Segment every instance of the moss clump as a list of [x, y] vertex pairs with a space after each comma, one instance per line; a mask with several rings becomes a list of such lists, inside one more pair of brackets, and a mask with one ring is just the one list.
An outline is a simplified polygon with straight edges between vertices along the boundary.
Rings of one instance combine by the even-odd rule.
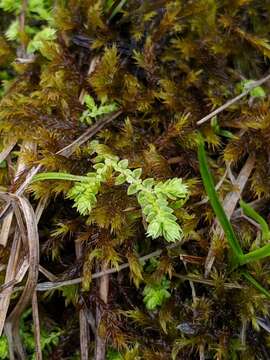
[[[264, 78], [269, 68], [270, 49], [268, 41], [270, 9], [266, 2], [255, 0], [230, 0], [80, 1], [32, 1], [7, 8], [9, 1], [1, 0], [0, 5], [1, 17], [0, 32], [0, 77], [2, 81], [0, 111], [1, 151], [14, 144], [0, 168], [1, 193], [17, 192], [31, 171], [38, 166], [40, 172], [66, 173], [81, 177], [97, 171], [97, 163], [109, 164], [94, 155], [91, 141], [95, 139], [95, 153], [105, 153], [120, 160], [128, 160], [127, 170], [133, 173], [139, 168], [141, 180], [151, 179], [156, 184], [168, 184], [175, 178], [182, 179], [190, 194], [184, 203], [176, 197], [167, 199], [175, 221], [182, 230], [182, 240], [168, 246], [165, 233], [156, 228], [152, 230], [157, 236], [147, 236], [148, 213], [143, 211], [137, 201], [135, 188], [127, 190], [131, 183], [119, 179], [119, 185], [115, 184], [116, 175], [110, 167], [95, 196], [94, 208], [80, 216], [68, 194], [72, 193], [73, 182], [56, 179], [30, 183], [23, 190], [34, 208], [43, 209], [39, 224], [40, 264], [50, 272], [51, 290], [37, 294], [42, 328], [53, 322], [61, 331], [60, 340], [52, 350], [61, 358], [76, 358], [79, 352], [95, 360], [105, 358], [105, 348], [109, 359], [162, 359], [172, 357], [176, 359], [214, 358], [221, 359], [268, 359], [270, 355], [267, 321], [269, 300], [241, 276], [241, 271], [231, 271], [231, 257], [226, 239], [216, 224], [214, 211], [207, 200], [199, 169], [197, 154], [197, 132], [201, 131], [205, 139], [210, 167], [224, 207], [229, 216], [242, 249], [246, 253], [266, 244], [269, 239], [262, 238], [259, 224], [241, 215], [237, 199], [233, 209], [229, 209], [230, 200], [239, 190], [244, 201], [252, 204], [264, 219], [268, 218], [270, 183], [268, 174], [270, 129], [268, 83], [262, 85], [217, 115], [216, 121], [197, 122], [213, 110], [246, 90], [250, 80]], [[265, 259], [245, 266], [254, 278], [268, 290], [269, 284], [269, 262]], [[15, 219], [11, 227], [7, 244], [0, 249], [1, 263], [8, 264], [16, 223]], [[52, 274], [62, 281], [80, 278], [77, 282], [56, 288]], [[214, 263], [205, 279], [205, 263], [209, 264], [209, 249]], [[87, 335], [87, 350], [80, 341], [80, 332]], [[83, 332], [82, 318], [88, 319], [87, 332]], [[20, 31], [10, 27], [14, 21], [19, 21]], [[19, 293], [11, 301], [11, 308], [17, 304]], [[4, 284], [5, 269], [1, 269], [1, 283]], [[122, 271], [106, 274], [111, 267]], [[39, 282], [47, 281], [40, 272]]]

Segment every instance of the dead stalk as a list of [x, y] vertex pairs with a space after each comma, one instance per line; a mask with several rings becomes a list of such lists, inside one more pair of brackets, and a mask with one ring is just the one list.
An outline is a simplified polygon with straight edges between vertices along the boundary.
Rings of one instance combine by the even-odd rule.
[[[106, 341], [103, 337], [99, 335], [99, 327], [101, 323], [102, 319], [102, 306], [100, 307], [97, 303], [96, 308], [96, 318], [97, 330], [96, 339], [95, 356], [95, 360], [105, 360], [106, 352]], [[100, 298], [104, 304], [108, 304], [109, 283], [109, 275], [107, 274], [101, 277], [99, 285], [99, 294]], [[107, 265], [103, 264], [101, 269], [103, 272], [107, 270]]]
[[40, 324], [38, 307], [37, 294], [35, 290], [32, 297], [32, 312], [34, 328], [35, 346], [35, 359], [38, 360], [42, 360], [42, 350], [41, 345], [40, 328]]
[[[89, 343], [89, 329], [87, 317], [87, 309], [84, 305], [79, 311], [79, 317], [80, 337], [80, 342], [81, 360], [88, 360], [89, 358], [89, 349], [88, 345]], [[75, 244], [76, 257], [78, 261], [81, 257], [83, 253], [83, 247], [81, 242], [77, 240]]]

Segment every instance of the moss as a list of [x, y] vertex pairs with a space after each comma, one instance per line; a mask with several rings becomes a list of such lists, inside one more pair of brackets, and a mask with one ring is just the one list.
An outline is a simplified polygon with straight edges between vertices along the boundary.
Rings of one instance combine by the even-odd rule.
[[[227, 243], [212, 226], [215, 216], [208, 202], [200, 202], [206, 196], [199, 172], [196, 135], [199, 128], [205, 136], [211, 170], [217, 183], [221, 180], [229, 161], [233, 175], [239, 174], [249, 154], [256, 158], [253, 171], [242, 194], [246, 201], [265, 200], [268, 205], [270, 189], [268, 165], [269, 159], [269, 106], [268, 84], [262, 85], [266, 96], [259, 98], [247, 96], [218, 115], [219, 128], [235, 135], [227, 138], [222, 131], [217, 133], [209, 121], [198, 127], [197, 122], [205, 115], [239, 93], [239, 85], [244, 80], [260, 79], [268, 71], [270, 54], [268, 41], [270, 9], [266, 2], [255, 0], [210, 0], [186, 1], [182, 0], [128, 1], [110, 18], [120, 1], [58, 1], [51, 12], [52, 20], [39, 19], [36, 13], [27, 12], [26, 23], [37, 31], [49, 26], [57, 30], [55, 39], [45, 39], [29, 62], [15, 61], [21, 38], [9, 42], [4, 33], [17, 14], [1, 10], [0, 41], [0, 72], [5, 71], [5, 84], [1, 92], [0, 115], [1, 151], [12, 141], [18, 143], [7, 159], [6, 167], [0, 169], [0, 185], [15, 192], [32, 166], [42, 165], [42, 171], [65, 172], [83, 176], [93, 171], [94, 160], [88, 141], [70, 155], [55, 153], [70, 144], [90, 129], [80, 119], [86, 108], [81, 95], [88, 93], [96, 104], [116, 104], [122, 113], [95, 134], [94, 138], [108, 147], [111, 153], [128, 160], [131, 169], [142, 168], [142, 177], [165, 181], [174, 177], [181, 178], [189, 186], [190, 195], [183, 207], [173, 210], [183, 230], [183, 239], [180, 245], [169, 249], [162, 235], [154, 240], [146, 236], [146, 222], [134, 197], [127, 195], [127, 185], [115, 186], [111, 175], [97, 197], [97, 205], [88, 217], [79, 215], [66, 196], [72, 184], [60, 181], [35, 183], [26, 191], [34, 208], [40, 199], [48, 198], [39, 226], [41, 265], [63, 280], [83, 276], [83, 285], [77, 292], [52, 290], [49, 297], [39, 297], [40, 305], [46, 307], [48, 316], [62, 328], [67, 327], [66, 340], [56, 346], [59, 356], [71, 358], [79, 349], [79, 311], [84, 305], [96, 315], [96, 304], [102, 312], [99, 329], [111, 354], [126, 359], [163, 359], [174, 354], [176, 359], [193, 359], [204, 353], [206, 358], [229, 359], [270, 358], [269, 337], [261, 327], [259, 319], [268, 315], [269, 301], [235, 272], [230, 271]], [[144, 288], [164, 278], [168, 279], [170, 297], [154, 310], [146, 309], [143, 299]], [[99, 298], [99, 281], [92, 279], [92, 274], [105, 266], [120, 266], [128, 261], [131, 269], [110, 275], [110, 292], [106, 303]], [[243, 247], [252, 248], [259, 242], [254, 226], [243, 219], [231, 221]], [[248, 269], [265, 287], [269, 287], [269, 265], [267, 260], [248, 265]], [[204, 262], [212, 242], [216, 260], [208, 279], [204, 279]], [[235, 188], [227, 176], [218, 190], [222, 199]], [[162, 250], [155, 263], [139, 262], [137, 258], [158, 250]], [[27, 169], [14, 181], [18, 157], [24, 161]], [[7, 265], [11, 236], [8, 246], [0, 252], [1, 262]], [[22, 148], [24, 140], [36, 144], [36, 152]], [[76, 258], [75, 243], [80, 243], [83, 249], [81, 256]], [[268, 217], [268, 207], [258, 208], [264, 219]], [[92, 357], [95, 344], [91, 333], [89, 347]], [[98, 116], [92, 121], [94, 126], [105, 119]], [[34, 35], [22, 39], [27, 46]], [[183, 276], [181, 281], [174, 274]]]

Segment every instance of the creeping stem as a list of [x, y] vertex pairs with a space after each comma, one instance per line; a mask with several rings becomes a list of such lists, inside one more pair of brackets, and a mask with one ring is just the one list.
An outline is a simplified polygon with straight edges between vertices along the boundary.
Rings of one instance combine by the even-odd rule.
[[33, 177], [32, 182], [48, 180], [60, 180], [73, 181], [78, 182], [87, 181], [90, 179], [86, 176], [82, 176], [74, 175], [66, 173], [50, 172], [45, 172], [47, 173], [42, 173], [38, 174]]

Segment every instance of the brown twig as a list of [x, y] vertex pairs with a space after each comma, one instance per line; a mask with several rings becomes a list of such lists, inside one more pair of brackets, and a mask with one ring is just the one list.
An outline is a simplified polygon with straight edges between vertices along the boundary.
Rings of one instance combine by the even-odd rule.
[[[216, 284], [213, 280], [205, 279], [199, 277], [191, 274], [185, 275], [173, 273], [173, 276], [180, 279], [184, 281], [193, 281], [193, 282], [202, 284], [214, 287], [216, 286]], [[224, 283], [224, 288], [229, 290], [230, 289], [243, 289], [244, 287], [236, 283]]]
[[[96, 307], [96, 322], [97, 330], [96, 334], [95, 351], [95, 360], [105, 360], [106, 352], [106, 341], [99, 333], [99, 327], [101, 323], [102, 319], [102, 314], [103, 310], [102, 309], [102, 305], [97, 304]], [[100, 278], [99, 287], [99, 296], [105, 306], [108, 303], [109, 283], [109, 274], [105, 274]], [[103, 272], [106, 272], [107, 268], [105, 264], [104, 265], [103, 263], [101, 268]]]
[[[73, 279], [53, 282], [52, 281], [48, 282], [44, 282], [37, 284], [36, 289], [38, 291], [43, 291], [54, 290], [63, 286], [67, 286], [79, 284], [82, 282], [82, 277], [81, 277]], [[94, 273], [91, 277], [93, 279], [97, 279], [105, 275], [110, 274], [116, 273], [130, 267], [129, 263], [125, 263], [116, 268], [107, 269], [107, 270]], [[175, 243], [168, 246], [163, 250], [160, 249], [139, 258], [138, 261], [143, 263], [151, 258], [159, 256], [164, 250], [169, 250], [174, 248], [180, 245], [179, 243]], [[15, 289], [14, 287], [14, 292], [23, 290], [23, 287], [16, 287]], [[181, 259], [189, 256], [187, 255], [181, 254], [180, 260]]]
[[11, 142], [0, 154], [0, 162], [4, 161], [13, 149], [15, 146], [17, 142], [18, 141], [13, 141], [15, 142]]
[[209, 114], [205, 116], [197, 122], [197, 125], [201, 125], [229, 107], [240, 100], [244, 97], [249, 94], [252, 89], [261, 85], [269, 80], [270, 80], [270, 74], [268, 74], [268, 75], [259, 80], [255, 81], [251, 84], [250, 84], [248, 88], [239, 95], [231, 99], [221, 106]]
[[[80, 349], [81, 353], [80, 356], [81, 360], [88, 360], [89, 358], [89, 346], [88, 348], [89, 340], [89, 329], [87, 317], [87, 309], [85, 305], [79, 310], [79, 317], [80, 337]], [[80, 240], [75, 240], [75, 245], [76, 257], [78, 261], [81, 257], [83, 253], [83, 249], [82, 244]]]
[[[11, 350], [16, 352], [21, 359], [25, 358], [23, 346], [22, 346], [19, 333], [19, 321], [22, 313], [31, 300], [32, 296], [37, 284], [39, 264], [39, 241], [37, 224], [33, 208], [32, 207], [28, 200], [22, 197], [18, 197], [12, 194], [12, 196], [17, 203], [25, 220], [28, 243], [28, 260], [29, 264], [27, 281], [22, 294], [13, 310], [6, 320], [5, 327], [5, 332], [8, 338], [9, 344], [13, 345]], [[9, 356], [14, 358], [13, 353]]]
[[25, 42], [23, 38], [25, 31], [25, 21], [27, 8], [28, 4], [28, 0], [23, 0], [20, 13], [18, 17], [19, 23], [19, 30], [21, 38], [21, 43], [17, 50], [17, 56], [19, 57], [26, 58], [26, 46]]

